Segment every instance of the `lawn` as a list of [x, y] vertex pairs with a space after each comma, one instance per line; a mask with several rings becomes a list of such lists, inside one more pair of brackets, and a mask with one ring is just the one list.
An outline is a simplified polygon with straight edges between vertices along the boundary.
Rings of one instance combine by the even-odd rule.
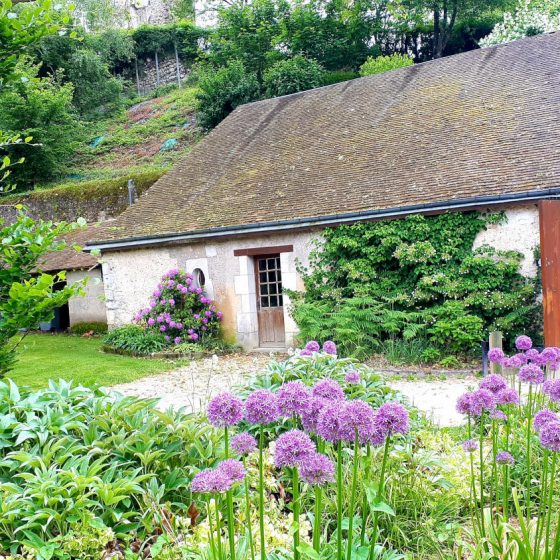
[[102, 385], [111, 385], [133, 381], [145, 376], [173, 369], [182, 362], [128, 357], [103, 353], [100, 349], [103, 341], [99, 338], [85, 338], [67, 335], [31, 334], [26, 337], [19, 347], [18, 359], [14, 368], [8, 375], [20, 386], [25, 385], [34, 388], [45, 387], [49, 379], [59, 379], [72, 380], [77, 384], [92, 387]]

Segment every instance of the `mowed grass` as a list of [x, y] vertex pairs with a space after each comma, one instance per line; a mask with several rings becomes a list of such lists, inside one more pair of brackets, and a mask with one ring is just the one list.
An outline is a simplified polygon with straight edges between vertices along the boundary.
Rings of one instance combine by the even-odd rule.
[[27, 386], [33, 388], [41, 388], [46, 386], [49, 379], [57, 380], [62, 379], [89, 387], [106, 386], [130, 382], [149, 375], [171, 370], [185, 363], [181, 361], [146, 359], [107, 354], [101, 352], [102, 338], [88, 338], [59, 334], [30, 334], [21, 343], [18, 350], [18, 358], [14, 368], [7, 376], [15, 381], [20, 386]]

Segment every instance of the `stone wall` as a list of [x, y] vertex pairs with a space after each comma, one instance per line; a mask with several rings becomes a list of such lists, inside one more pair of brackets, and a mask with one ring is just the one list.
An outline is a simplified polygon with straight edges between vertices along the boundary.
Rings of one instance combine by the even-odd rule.
[[[293, 290], [303, 290], [303, 283], [296, 273], [296, 259], [307, 265], [312, 240], [318, 234], [306, 233], [295, 233], [231, 240], [217, 241], [206, 244], [202, 243], [106, 253], [102, 257], [108, 323], [110, 327], [130, 323], [135, 312], [148, 304], [150, 296], [164, 273], [171, 268], [177, 267], [191, 272], [198, 267], [203, 271], [206, 279], [205, 289], [224, 313], [223, 328], [227, 339], [236, 341], [247, 349], [258, 348], [258, 334], [254, 271], [252, 257], [234, 255], [234, 249], [265, 247], [292, 244], [294, 248], [293, 252], [281, 253], [282, 281], [285, 288]], [[284, 320], [287, 346], [292, 345], [297, 328], [289, 314], [289, 298], [284, 299]]]
[[489, 245], [499, 250], [515, 250], [523, 253], [524, 257], [520, 270], [523, 275], [529, 277], [535, 277], [537, 273], [537, 266], [534, 256], [534, 250], [540, 246], [539, 212], [537, 204], [528, 204], [526, 205], [518, 206], [505, 210], [506, 222], [499, 224], [489, 225], [486, 231], [479, 233], [474, 242], [474, 249], [484, 245]]
[[190, 71], [179, 58], [177, 70], [177, 61], [174, 55], [163, 56], [163, 55], [158, 56], [159, 78], [154, 54], [154, 58], [149, 58], [138, 63], [138, 79], [136, 83], [137, 90], [139, 95], [145, 95], [159, 86], [171, 84], [178, 84], [178, 74], [180, 83], [186, 78]]
[[100, 268], [87, 271], [83, 270], [67, 272], [67, 281], [69, 285], [82, 280], [87, 276], [89, 280], [85, 288], [85, 295], [73, 297], [68, 302], [70, 322], [70, 326], [83, 322], [96, 322], [107, 323], [107, 317], [102, 272]]

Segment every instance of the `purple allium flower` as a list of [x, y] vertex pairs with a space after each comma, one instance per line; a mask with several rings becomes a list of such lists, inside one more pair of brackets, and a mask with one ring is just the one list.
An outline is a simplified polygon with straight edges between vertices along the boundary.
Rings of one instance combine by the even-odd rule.
[[196, 474], [191, 484], [191, 489], [193, 493], [220, 493], [229, 491], [233, 481], [224, 473], [219, 470], [213, 470], [207, 469]]
[[243, 480], [246, 475], [246, 471], [242, 462], [238, 460], [234, 459], [226, 459], [219, 464], [217, 469], [227, 476], [232, 482], [239, 482]]
[[486, 389], [495, 394], [504, 389], [508, 386], [505, 378], [500, 375], [494, 374], [490, 374], [481, 381], [480, 386], [481, 389]]
[[292, 468], [298, 467], [307, 457], [310, 453], [315, 452], [315, 446], [310, 437], [302, 431], [298, 430], [291, 430], [278, 437], [276, 441], [274, 456], [275, 465], [279, 468], [287, 467]]
[[190, 339], [194, 341], [198, 340], [199, 336], [197, 333], [192, 333], [189, 337]]
[[316, 431], [321, 438], [332, 443], [336, 443], [344, 439], [343, 426], [343, 415], [344, 401], [338, 400], [327, 400], [320, 412], [317, 420]]
[[226, 427], [238, 424], [243, 418], [243, 403], [241, 399], [229, 392], [224, 392], [211, 399], [208, 405], [207, 413], [209, 421], [214, 427]]
[[542, 446], [554, 452], [560, 453], [560, 422], [551, 422], [545, 425], [542, 429], [540, 433], [540, 442]]
[[532, 348], [532, 342], [531, 338], [525, 335], [520, 335], [522, 336], [517, 337], [515, 341], [515, 345], [518, 350], [526, 351]]
[[167, 335], [165, 337], [165, 341], [168, 342], [172, 341], [171, 340], [171, 337]]
[[331, 402], [326, 399], [319, 397], [311, 397], [308, 403], [308, 406], [301, 418], [302, 423], [304, 430], [310, 433], [316, 433], [317, 428], [317, 424], [320, 412], [327, 402]]
[[314, 386], [312, 390], [312, 396], [317, 397], [323, 398], [329, 400], [335, 400], [344, 399], [345, 397], [344, 391], [338, 382], [331, 379], [324, 379], [317, 382]]
[[308, 357], [313, 355], [313, 352], [309, 350], [305, 349], [304, 349], [300, 351], [299, 356]]
[[155, 322], [156, 321], [152, 318], [149, 318], [147, 322], [148, 325], [150, 326], [154, 326]]
[[478, 448], [478, 443], [475, 439], [471, 439], [463, 442], [462, 447], [464, 451], [468, 453], [472, 453], [476, 451]]
[[281, 413], [285, 416], [291, 416], [295, 414], [302, 416], [308, 408], [311, 397], [311, 392], [307, 386], [300, 381], [292, 381], [282, 385], [277, 393], [277, 398]]
[[544, 382], [543, 388], [544, 393], [548, 395], [553, 402], [560, 402], [560, 379], [552, 379]]
[[497, 363], [501, 363], [504, 358], [505, 358], [505, 354], [501, 348], [493, 348], [489, 350], [488, 354], [488, 358], [490, 362]]
[[246, 419], [252, 424], [256, 424], [267, 425], [279, 419], [280, 415], [280, 411], [277, 397], [272, 391], [265, 389], [259, 389], [250, 394], [245, 403]]
[[320, 346], [318, 342], [313, 340], [306, 343], [305, 349], [311, 352], [319, 352], [320, 350]]
[[516, 367], [520, 367], [525, 364], [528, 363], [529, 359], [526, 353], [521, 352], [516, 354], [512, 356], [512, 360]]
[[494, 410], [491, 415], [491, 419], [497, 421], [507, 422], [508, 419], [506, 414], [503, 411], [499, 410]]
[[253, 452], [257, 449], [257, 441], [250, 433], [246, 432], [242, 432], [232, 438], [231, 443], [231, 448], [238, 454], [242, 456], [247, 455]]
[[356, 384], [360, 383], [361, 378], [359, 372], [357, 371], [351, 371], [347, 373], [345, 377], [345, 381], [350, 384]]
[[165, 325], [161, 325], [163, 326], [160, 326], [159, 330], [161, 331], [159, 332], [166, 332], [167, 328]]
[[501, 391], [495, 395], [496, 404], [501, 405], [519, 405], [519, 396], [516, 390], [512, 388], [506, 388]]
[[514, 466], [513, 465], [515, 464], [515, 459], [509, 452], [503, 451], [497, 453], [496, 458], [496, 462], [497, 464]]
[[329, 340], [323, 343], [323, 350], [326, 354], [335, 355], [337, 354], [337, 349], [336, 344], [332, 341]]
[[554, 347], [546, 347], [548, 348], [544, 348], [540, 355], [541, 358], [544, 363], [543, 365], [546, 364], [553, 362], [558, 358], [558, 349]]
[[313, 485], [322, 485], [334, 481], [334, 464], [326, 455], [314, 452], [307, 455], [307, 456], [300, 466], [300, 472], [302, 480], [308, 484]]
[[458, 399], [456, 405], [456, 409], [459, 414], [468, 415], [472, 414], [472, 392], [468, 392], [461, 395]]
[[538, 358], [540, 355], [539, 351], [533, 347], [525, 352], [525, 355], [528, 360], [533, 360], [538, 359]]
[[496, 405], [496, 401], [495, 397], [493, 393], [486, 389], [478, 389], [471, 394], [471, 414], [474, 416], [480, 416], [486, 411], [491, 411], [495, 409]]
[[174, 338], [174, 343], [177, 345], [181, 343], [181, 337], [178, 336]]
[[219, 312], [217, 312], [216, 316], [218, 320], [221, 320], [223, 316], [223, 314], [220, 310]]
[[396, 434], [396, 433], [405, 434], [409, 431], [409, 417], [408, 412], [404, 406], [398, 403], [389, 402], [384, 404], [375, 412], [374, 419], [374, 423], [377, 429], [381, 433], [387, 437]]
[[374, 430], [374, 412], [369, 404], [361, 400], [353, 400], [349, 401], [345, 401], [342, 412], [341, 428], [344, 440], [351, 443], [355, 441], [357, 431], [359, 443], [363, 446], [370, 439]]
[[519, 378], [521, 381], [533, 384], [540, 384], [544, 382], [545, 376], [543, 371], [538, 365], [534, 364], [528, 364], [520, 368], [519, 374]]
[[558, 422], [560, 421], [557, 415], [552, 411], [548, 409], [543, 409], [536, 413], [533, 420], [533, 426], [535, 431], [539, 432], [548, 424], [552, 422]]

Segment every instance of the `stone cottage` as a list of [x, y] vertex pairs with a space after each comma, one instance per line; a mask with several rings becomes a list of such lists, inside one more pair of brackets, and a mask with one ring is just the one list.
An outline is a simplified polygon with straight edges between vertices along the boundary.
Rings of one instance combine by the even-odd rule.
[[146, 304], [162, 273], [175, 266], [194, 273], [223, 311], [225, 330], [247, 349], [289, 346], [297, 329], [288, 312], [289, 301], [282, 289], [302, 289], [296, 268], [296, 260], [307, 263], [311, 242], [324, 228], [364, 220], [396, 219], [415, 213], [461, 212], [476, 209], [506, 211], [507, 223], [490, 227], [477, 238], [476, 245], [487, 243], [501, 249], [515, 249], [524, 252], [523, 273], [536, 275], [533, 252], [540, 245], [547, 344], [560, 344], [560, 32], [436, 60], [406, 68], [283, 97], [256, 102], [239, 107], [129, 209], [107, 228], [99, 228], [89, 247], [101, 249], [108, 319], [111, 326], [129, 322], [137, 309]]

